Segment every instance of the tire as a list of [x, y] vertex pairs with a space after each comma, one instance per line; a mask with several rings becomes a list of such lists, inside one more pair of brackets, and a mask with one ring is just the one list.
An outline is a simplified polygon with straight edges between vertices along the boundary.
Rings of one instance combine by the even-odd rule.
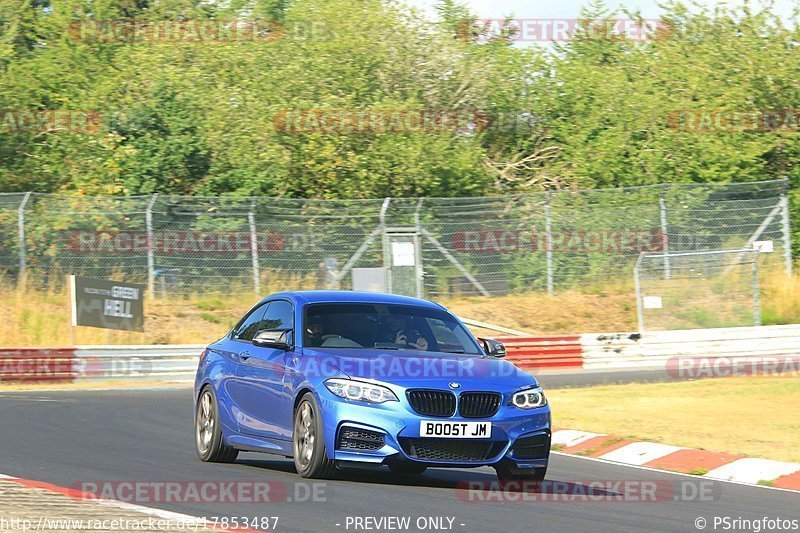
[[219, 420], [219, 412], [217, 398], [212, 386], [206, 386], [201, 390], [195, 410], [195, 436], [196, 450], [199, 457], [203, 462], [228, 463], [233, 463], [238, 455], [238, 450], [224, 445], [223, 441], [221, 424]]
[[418, 475], [422, 474], [427, 470], [427, 466], [423, 464], [410, 462], [393, 462], [388, 465], [391, 472], [400, 475]]
[[299, 475], [304, 478], [328, 479], [334, 476], [336, 472], [335, 462], [327, 457], [324, 441], [324, 434], [321, 413], [317, 402], [312, 393], [306, 393], [302, 398], [295, 411], [294, 418], [293, 441], [293, 456], [296, 469]]

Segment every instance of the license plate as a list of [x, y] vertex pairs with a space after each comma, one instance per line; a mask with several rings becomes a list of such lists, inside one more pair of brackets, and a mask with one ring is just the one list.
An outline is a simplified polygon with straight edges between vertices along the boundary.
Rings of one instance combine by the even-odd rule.
[[454, 438], [491, 438], [491, 422], [461, 422], [439, 421], [424, 420], [420, 422], [420, 437], [427, 437]]

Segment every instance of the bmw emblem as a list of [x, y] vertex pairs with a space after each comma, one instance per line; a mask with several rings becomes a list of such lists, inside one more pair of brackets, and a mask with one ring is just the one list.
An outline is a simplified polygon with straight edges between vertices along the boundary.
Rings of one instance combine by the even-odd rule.
[[461, 385], [459, 383], [455, 382], [451, 382], [450, 381], [449, 386], [451, 389], [456, 389], [460, 388]]

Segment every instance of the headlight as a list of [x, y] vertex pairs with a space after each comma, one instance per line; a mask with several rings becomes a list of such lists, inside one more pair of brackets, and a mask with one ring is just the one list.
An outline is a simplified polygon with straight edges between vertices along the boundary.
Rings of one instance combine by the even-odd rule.
[[398, 401], [397, 397], [391, 390], [386, 387], [374, 384], [347, 379], [334, 378], [325, 381], [325, 386], [335, 395], [341, 398], [354, 401], [360, 401], [379, 404], [389, 401]]
[[512, 396], [511, 404], [522, 409], [532, 409], [545, 406], [547, 402], [545, 395], [541, 387], [534, 388], [523, 390], [516, 393]]

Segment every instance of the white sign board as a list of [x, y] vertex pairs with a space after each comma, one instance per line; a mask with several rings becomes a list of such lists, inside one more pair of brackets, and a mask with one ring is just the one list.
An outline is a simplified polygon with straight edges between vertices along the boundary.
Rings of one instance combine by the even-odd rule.
[[758, 249], [760, 253], [774, 253], [774, 242], [771, 240], [767, 240], [765, 241], [754, 241], [752, 245], [754, 249]]
[[392, 266], [415, 266], [415, 246], [413, 242], [391, 242], [392, 256]]
[[643, 296], [643, 309], [662, 309], [663, 305], [662, 298], [659, 296]]

